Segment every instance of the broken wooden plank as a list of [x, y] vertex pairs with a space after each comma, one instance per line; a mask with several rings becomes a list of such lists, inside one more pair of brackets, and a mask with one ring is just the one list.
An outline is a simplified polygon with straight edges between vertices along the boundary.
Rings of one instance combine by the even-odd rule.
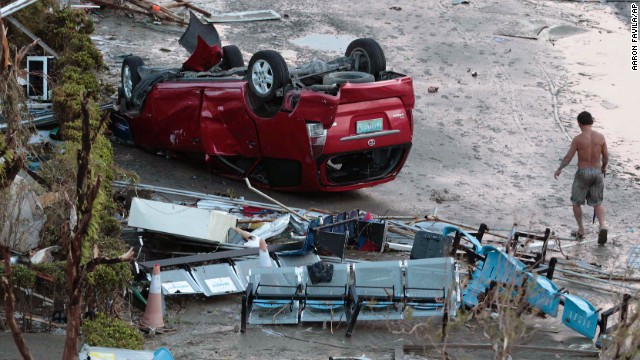
[[45, 319], [41, 317], [31, 314], [25, 314], [26, 317], [31, 321], [33, 321], [49, 325], [58, 328], [66, 328], [66, 324], [60, 324], [52, 321], [48, 319]]
[[136, 9], [112, 3], [110, 1], [98, 0], [92, 1], [95, 3], [103, 6], [110, 7], [116, 9], [144, 15], [152, 15], [149, 11]]
[[[194, 5], [189, 2], [182, 0], [172, 0], [178, 3], [180, 5], [199, 13], [207, 17], [212, 17], [212, 13], [209, 12], [199, 7]], [[168, 6], [175, 5], [176, 4], [172, 4]]]
[[156, 16], [160, 18], [164, 18], [166, 20], [175, 22], [181, 24], [186, 25], [187, 23], [183, 18], [175, 14], [168, 9], [162, 6], [150, 1], [146, 0], [126, 0], [131, 4], [135, 5], [152, 13]]
[[55, 282], [55, 277], [49, 274], [46, 274], [38, 271], [37, 273], [36, 271], [36, 277], [40, 278], [46, 281], [53, 282], [51, 283]]
[[185, 6], [181, 3], [177, 3], [173, 4], [169, 4], [164, 6], [168, 9], [171, 9], [176, 8], [183, 7]]
[[160, 13], [177, 20], [184, 22], [184, 20], [179, 16], [172, 12], [168, 9], [154, 2], [146, 0], [128, 0], [131, 2], [135, 2], [143, 4], [148, 4], [147, 7], [153, 11], [159, 11]]

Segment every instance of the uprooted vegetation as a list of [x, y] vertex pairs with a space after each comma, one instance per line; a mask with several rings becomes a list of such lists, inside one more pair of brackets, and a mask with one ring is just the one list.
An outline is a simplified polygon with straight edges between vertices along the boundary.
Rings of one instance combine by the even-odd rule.
[[[94, 266], [105, 262], [95, 260], [115, 258], [126, 250], [120, 238], [120, 225], [114, 217], [115, 205], [111, 195], [111, 185], [116, 175], [111, 144], [102, 133], [106, 122], [99, 109], [103, 85], [97, 79], [96, 74], [105, 68], [100, 52], [95, 48], [89, 36], [93, 31], [93, 22], [84, 12], [58, 7], [57, 2], [44, 0], [15, 14], [15, 18], [52, 47], [61, 56], [55, 59], [53, 72], [49, 73], [49, 83], [53, 85], [53, 110], [60, 126], [64, 144], [63, 149], [56, 149], [36, 177], [42, 188], [53, 199], [44, 210], [48, 220], [41, 232], [41, 247], [58, 245], [66, 250], [51, 263], [31, 266], [10, 266], [5, 262], [0, 273], [9, 275], [9, 282], [14, 289], [34, 290], [36, 283], [44, 281], [52, 292], [47, 294], [53, 298], [65, 298], [75, 286], [81, 285], [80, 294], [84, 311], [91, 313], [100, 312], [112, 317], [117, 315], [118, 298], [131, 279], [131, 273], [128, 263], [118, 263], [111, 266]], [[2, 74], [3, 91], [0, 95], [0, 111], [5, 119], [14, 121], [14, 125], [0, 139], [0, 169], [3, 175], [0, 180], [8, 183], [1, 187], [3, 197], [10, 196], [9, 185], [19, 170], [26, 170], [24, 154], [26, 140], [33, 131], [33, 127], [17, 125], [19, 120], [29, 118], [22, 88], [17, 83], [17, 74], [23, 63], [11, 59], [11, 63]], [[81, 226], [83, 216], [90, 220], [81, 239], [79, 283], [69, 284], [68, 254], [71, 239], [64, 232], [75, 229], [73, 219], [77, 211]], [[9, 31], [4, 54], [8, 57], [9, 43], [20, 47], [32, 41], [15, 28], [8, 25]], [[91, 184], [99, 184], [94, 199], [84, 205], [76, 202], [76, 195], [86, 196]], [[5, 226], [20, 220], [4, 209], [0, 218]], [[17, 310], [29, 311], [27, 304], [31, 300], [19, 295]], [[80, 182], [79, 167], [86, 167], [86, 181]], [[27, 316], [23, 316], [23, 330], [27, 330]], [[4, 300], [10, 287], [0, 291]], [[26, 55], [42, 51], [32, 47]], [[83, 154], [87, 148], [87, 141], [90, 141], [90, 154]], [[89, 128], [83, 129], [83, 120], [88, 120]], [[86, 159], [88, 164], [83, 165], [79, 158]], [[0, 241], [1, 245], [13, 246]], [[112, 333], [120, 328], [111, 328]]]

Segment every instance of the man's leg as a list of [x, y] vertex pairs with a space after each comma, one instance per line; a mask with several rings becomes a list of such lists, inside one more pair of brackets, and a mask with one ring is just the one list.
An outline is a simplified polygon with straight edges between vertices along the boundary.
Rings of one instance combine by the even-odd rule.
[[604, 192], [604, 174], [598, 173], [592, 186], [589, 192], [589, 196], [586, 203], [593, 202], [594, 207], [594, 211], [598, 219], [599, 224], [598, 243], [600, 245], [604, 245], [607, 241], [608, 230], [605, 224], [605, 210], [602, 204]]
[[594, 210], [598, 219], [599, 223], [598, 242], [599, 245], [602, 245], [606, 244], [608, 236], [608, 230], [605, 225], [605, 210], [603, 206], [602, 205], [598, 205], [594, 207]]
[[578, 225], [577, 236], [580, 237], [584, 235], [583, 216], [581, 205], [575, 205], [574, 203], [573, 208], [573, 212]]
[[605, 210], [603, 205], [598, 205], [594, 207], [594, 210], [599, 223], [599, 228], [604, 228], [605, 226]]

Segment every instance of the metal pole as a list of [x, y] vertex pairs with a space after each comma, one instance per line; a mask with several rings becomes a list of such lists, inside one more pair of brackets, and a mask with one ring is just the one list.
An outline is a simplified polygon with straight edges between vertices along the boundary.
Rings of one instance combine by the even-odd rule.
[[417, 232], [418, 231], [425, 230], [416, 226], [408, 225], [401, 222], [389, 220], [390, 221], [387, 221], [389, 224]]
[[590, 280], [602, 283], [613, 286], [615, 286], [626, 289], [636, 292], [640, 289], [627, 286], [626, 285], [613, 282], [605, 280], [584, 274], [579, 273], [559, 268], [556, 268], [555, 271], [556, 271]]
[[511, 255], [511, 254], [515, 255], [517, 243], [512, 245], [512, 242], [516, 240], [514, 239], [517, 229], [517, 225], [518, 224], [514, 223], [506, 242], [505, 247], [505, 251], [507, 255]]
[[623, 295], [626, 294], [626, 293], [627, 292], [614, 289], [612, 289], [601, 287], [595, 285], [587, 284], [586, 285], [584, 281], [579, 281], [566, 278], [557, 276], [554, 276], [554, 280], [556, 280], [563, 281], [580, 285], [589, 288], [601, 291], [608, 293], [614, 293]]
[[[454, 349], [485, 350], [492, 350], [493, 344], [456, 343], [444, 343], [442, 344], [405, 345], [403, 347], [403, 352], [420, 352], [433, 349], [443, 349], [447, 348]], [[549, 352], [555, 354], [577, 355], [593, 357], [598, 357], [600, 352], [596, 350], [588, 350], [570, 349], [555, 347], [536, 346], [526, 345], [511, 345], [512, 350], [517, 350], [533, 352]]]
[[[431, 221], [435, 221], [445, 223], [456, 226], [460, 228], [464, 228], [472, 230], [477, 230], [478, 228], [479, 227], [475, 227], [465, 224], [452, 221], [442, 218], [436, 216], [428, 215], [424, 219]], [[485, 234], [494, 236], [498, 238], [504, 239], [508, 239], [508, 237], [507, 236], [490, 231], [485, 231]], [[509, 230], [504, 230], [507, 231], [511, 231]], [[495, 241], [498, 242], [500, 241]]]
[[329, 224], [323, 225], [317, 227], [311, 228], [311, 230], [316, 231], [327, 228], [331, 228], [331, 227], [348, 223], [356, 221], [360, 221], [359, 220], [358, 218], [352, 218], [354, 219], [349, 219]]
[[281, 208], [264, 203], [252, 201], [236, 199], [231, 199], [220, 196], [182, 190], [173, 189], [164, 187], [160, 187], [144, 184], [133, 184], [123, 181], [114, 181], [114, 187], [124, 188], [133, 187], [142, 190], [146, 190], [172, 195], [188, 197], [197, 199], [217, 201], [223, 204], [238, 206], [244, 205], [253, 206], [276, 211], [281, 211]]
[[570, 266], [575, 267], [586, 270], [595, 272], [606, 276], [613, 277], [619, 276], [620, 275], [616, 275], [602, 271], [598, 269], [588, 267], [575, 262], [567, 261], [558, 261], [558, 265], [559, 264], [566, 266]]
[[306, 221], [310, 221], [311, 220], [307, 218], [294, 211], [283, 204], [265, 194], [258, 190], [253, 187], [252, 186], [248, 178], [245, 178], [245, 182], [247, 185], [249, 189], [265, 198], [281, 207], [283, 209], [302, 220]]
[[0, 9], [0, 18], [3, 18], [8, 16], [15, 12], [36, 2], [38, 0], [19, 0], [6, 6]]
[[412, 216], [392, 215], [387, 215], [385, 216], [375, 216], [375, 219], [386, 220], [413, 220], [415, 221], [419, 220], [423, 220], [418, 216]]
[[56, 52], [40, 39], [31, 32], [24, 26], [19, 22], [11, 16], [7, 16], [5, 14], [4, 17], [18, 28], [25, 34], [35, 41], [46, 51], [55, 57], [56, 57], [60, 56]]

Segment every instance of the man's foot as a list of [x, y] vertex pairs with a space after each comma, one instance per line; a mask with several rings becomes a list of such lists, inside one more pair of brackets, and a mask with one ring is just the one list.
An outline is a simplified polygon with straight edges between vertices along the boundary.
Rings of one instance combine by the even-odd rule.
[[583, 239], [584, 237], [584, 232], [581, 232], [577, 230], [572, 230], [571, 232], [571, 236], [576, 238], [577, 239]]
[[603, 245], [606, 244], [607, 240], [608, 230], [607, 228], [602, 228], [599, 230], [598, 237], [598, 243], [599, 245]]

